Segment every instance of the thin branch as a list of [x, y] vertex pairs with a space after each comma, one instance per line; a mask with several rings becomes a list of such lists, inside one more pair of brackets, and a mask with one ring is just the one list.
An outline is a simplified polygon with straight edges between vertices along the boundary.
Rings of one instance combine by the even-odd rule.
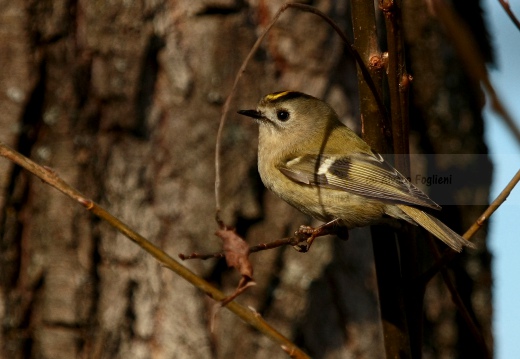
[[336, 32], [347, 46], [345, 47], [358, 64], [364, 79], [371, 90], [374, 96], [381, 116], [387, 116], [385, 107], [381, 98], [366, 66], [358, 52], [349, 42], [347, 37], [338, 25], [328, 16], [314, 7], [297, 3], [286, 3], [278, 11], [271, 22], [257, 40], [243, 62], [236, 76], [231, 90], [223, 106], [221, 117], [217, 134], [215, 157], [215, 190], [216, 212], [216, 220], [221, 228], [225, 227], [224, 223], [220, 217], [221, 205], [220, 191], [221, 177], [220, 169], [221, 145], [221, 139], [231, 101], [236, 91], [238, 83], [242, 76], [250, 60], [256, 52], [267, 34], [277, 21], [281, 14], [290, 8], [294, 8], [317, 15], [327, 22]]
[[[388, 50], [388, 60], [387, 75], [390, 103], [391, 123], [394, 154], [397, 154], [394, 161], [396, 169], [406, 176], [410, 177], [409, 136], [409, 96], [411, 77], [407, 72], [402, 13], [402, 0], [380, 0], [379, 6], [384, 15], [386, 32], [386, 42]], [[398, 309], [403, 311], [402, 316], [406, 321], [409, 347], [402, 348], [409, 350], [408, 356], [412, 358], [420, 358], [422, 353], [423, 331], [423, 306], [425, 287], [420, 285], [403, 291], [403, 307]], [[407, 283], [410, 279], [421, 273], [421, 264], [423, 241], [418, 241], [412, 238], [412, 231], [404, 231], [398, 234], [398, 257], [397, 268], [401, 277], [401, 282]], [[384, 253], [379, 258], [383, 261], [387, 260]]]
[[490, 99], [492, 109], [502, 118], [520, 144], [520, 130], [517, 125], [516, 122], [506, 109], [497, 94], [490, 80], [486, 69], [485, 62], [479, 50], [474, 37], [468, 27], [464, 22], [444, 0], [431, 0], [432, 7], [441, 23], [445, 26], [446, 32], [451, 38], [459, 57], [464, 64], [468, 75], [477, 83], [481, 83], [486, 90]]
[[[450, 275], [445, 267], [441, 267], [440, 271], [444, 281], [451, 295], [453, 303], [455, 304], [458, 310], [469, 329], [471, 334], [477, 343], [484, 358], [491, 358], [489, 350], [486, 344], [485, 340], [478, 327], [459, 294], [457, 289]], [[441, 256], [437, 247], [430, 235], [429, 243], [432, 251], [437, 261], [441, 261]]]
[[[485, 87], [491, 100], [493, 109], [500, 115], [509, 127], [518, 141], [520, 142], [520, 132], [513, 119], [502, 104], [495, 91], [492, 85], [487, 72], [484, 61], [479, 51], [472, 34], [464, 23], [453, 10], [453, 9], [442, 0], [431, 0], [432, 7], [438, 18], [446, 28], [446, 33], [451, 36], [455, 47], [459, 56], [465, 65], [468, 75]], [[474, 235], [507, 198], [512, 190], [520, 180], [520, 171], [518, 171], [514, 177], [484, 212], [461, 237], [470, 240]], [[453, 259], [457, 257], [457, 253], [450, 250], [446, 250], [439, 261], [414, 280], [420, 283], [426, 283], [442, 268], [450, 263]]]
[[[348, 231], [343, 227], [336, 226], [337, 222], [337, 219], [315, 228], [307, 226], [301, 226], [292, 236], [253, 246], [248, 248], [248, 253], [252, 253], [276, 248], [287, 245], [293, 246], [295, 250], [304, 253], [308, 251], [314, 239], [331, 234], [335, 234], [344, 239], [348, 239]], [[194, 259], [206, 260], [213, 258], [221, 258], [225, 256], [225, 251], [208, 254], [193, 253], [189, 255], [179, 254], [179, 258], [183, 260]], [[304, 242], [304, 244], [299, 244]]]
[[409, 77], [406, 71], [406, 67], [404, 49], [404, 37], [402, 29], [401, 8], [401, 0], [380, 0], [380, 7], [384, 14], [387, 37], [388, 56], [387, 75], [390, 100], [390, 107], [394, 152], [397, 154], [404, 154], [407, 156], [397, 156], [395, 159], [395, 166], [404, 176], [409, 176], [410, 167], [409, 164], [409, 138], [408, 105]]
[[[371, 231], [378, 292], [385, 352], [387, 358], [411, 358], [410, 338], [405, 308], [405, 296], [400, 266], [400, 261], [398, 248], [394, 233], [386, 228], [379, 226], [372, 226]], [[361, 70], [358, 66], [358, 83], [363, 137], [372, 148], [381, 153], [394, 153], [392, 131], [396, 131], [389, 119], [382, 116], [378, 113], [374, 97], [364, 80]], [[354, 40], [354, 44], [365, 61], [371, 63], [370, 58], [381, 57], [378, 45], [374, 2], [363, 0], [353, 0], [351, 4]], [[369, 68], [373, 75], [380, 93], [382, 93], [382, 68]], [[393, 107], [389, 118], [394, 119]], [[396, 93], [397, 99], [400, 93]], [[389, 72], [388, 77], [392, 76]]]
[[473, 224], [464, 234], [463, 237], [468, 240], [478, 231], [489, 218], [506, 200], [513, 189], [517, 184], [520, 180], [520, 169], [512, 179], [496, 198], [488, 207], [484, 212]]
[[[296, 236], [292, 236], [257, 245], [249, 247], [249, 252], [253, 253], [261, 251], [268, 250], [287, 245], [295, 246], [301, 242], [307, 240], [303, 238], [297, 238]], [[225, 254], [223, 250], [222, 252], [218, 252], [206, 254], [193, 253], [189, 255], [179, 254], [179, 258], [182, 260], [198, 259], [202, 260], [213, 259], [224, 258]]]
[[[520, 180], [520, 169], [501, 192], [482, 214], [462, 236], [464, 239], [470, 240], [474, 235], [500, 206], [505, 202], [511, 192]], [[431, 267], [420, 276], [414, 279], [415, 282], [426, 283], [442, 268], [449, 264], [452, 260], [458, 256], [459, 254], [450, 249], [446, 249], [439, 260]]]
[[250, 60], [256, 52], [264, 38], [280, 16], [281, 14], [287, 7], [283, 6], [278, 12], [271, 23], [267, 27], [262, 34], [257, 40], [251, 49], [249, 53], [243, 62], [236, 76], [231, 90], [223, 106], [221, 117], [217, 134], [215, 157], [215, 188], [216, 210], [216, 220], [220, 228], [225, 227], [220, 215], [221, 208], [220, 191], [221, 176], [220, 172], [221, 140], [223, 131], [229, 110], [230, 103], [236, 91], [237, 85], [245, 70]]
[[346, 35], [336, 23], [332, 19], [322, 12], [312, 6], [294, 3], [286, 4], [287, 7], [292, 7], [317, 15], [327, 22], [336, 32], [341, 38], [346, 45], [346, 49], [356, 62], [362, 74], [364, 80], [372, 92], [373, 95], [378, 107], [380, 116], [387, 118], [387, 113], [386, 108], [380, 95], [379, 96], [379, 91], [371, 76], [370, 71], [355, 47], [349, 41]]
[[518, 30], [520, 30], [520, 22], [511, 9], [508, 1], [506, 0], [498, 0], [501, 5], [510, 18], [513, 23], [514, 23]]
[[[157, 261], [183, 278], [215, 300], [221, 301], [227, 298], [225, 294], [185, 267], [120, 220], [111, 214], [99, 205], [87, 198], [81, 193], [61, 179], [55, 172], [47, 168], [40, 166], [28, 158], [22, 155], [0, 141], [0, 156], [4, 157], [24, 168], [42, 180], [67, 196], [78, 202], [94, 214], [107, 222], [112, 226], [130, 239], [155, 258]], [[276, 342], [286, 351], [292, 352], [295, 358], [309, 358], [305, 353], [298, 348], [288, 339], [273, 328], [256, 313], [245, 307], [235, 302], [230, 302], [225, 306], [231, 311], [247, 323], [254, 327], [275, 342]]]
[[[483, 225], [508, 197], [511, 192], [520, 180], [520, 169], [508, 184], [483, 213], [463, 235], [463, 238], [470, 240], [473, 236]], [[450, 249], [446, 249], [438, 258], [435, 264], [419, 276], [413, 279], [413, 283], [424, 285], [430, 281], [439, 271], [441, 271], [455, 259], [459, 254]], [[304, 240], [293, 236], [250, 247], [250, 252], [252, 253], [275, 248], [286, 245], [294, 246]], [[205, 260], [215, 258], [223, 258], [225, 255], [223, 251], [210, 254], [203, 254], [193, 253], [189, 255], [179, 254], [179, 256], [182, 260], [195, 259]]]
[[[374, 4], [365, 0], [353, 0], [351, 4], [354, 44], [364, 63], [369, 63], [368, 70], [379, 94], [382, 94], [384, 66], [381, 52], [378, 45], [378, 40], [375, 16], [375, 9]], [[373, 148], [381, 153], [392, 153], [392, 142], [391, 125], [387, 116], [381, 116], [381, 112], [373, 91], [365, 81], [361, 67], [357, 65], [358, 90], [359, 94], [362, 134], [364, 138], [376, 139], [381, 135], [381, 141]]]

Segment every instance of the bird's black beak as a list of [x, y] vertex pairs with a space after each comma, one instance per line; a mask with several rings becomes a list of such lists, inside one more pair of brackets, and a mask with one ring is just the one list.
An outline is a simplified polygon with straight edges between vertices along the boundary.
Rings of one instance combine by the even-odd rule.
[[260, 112], [256, 110], [241, 110], [237, 111], [239, 114], [250, 117], [256, 119], [263, 119], [264, 117], [261, 112]]

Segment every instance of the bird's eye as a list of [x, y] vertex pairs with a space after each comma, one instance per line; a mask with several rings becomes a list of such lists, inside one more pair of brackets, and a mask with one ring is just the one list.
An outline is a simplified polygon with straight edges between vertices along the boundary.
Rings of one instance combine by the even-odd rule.
[[278, 120], [283, 121], [287, 121], [289, 118], [289, 112], [286, 110], [278, 110], [277, 112], [277, 116]]

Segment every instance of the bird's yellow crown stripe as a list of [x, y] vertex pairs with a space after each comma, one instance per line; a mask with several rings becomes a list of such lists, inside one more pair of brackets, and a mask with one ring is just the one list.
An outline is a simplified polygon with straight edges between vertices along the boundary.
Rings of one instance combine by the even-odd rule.
[[266, 95], [263, 100], [264, 102], [268, 102], [272, 103], [274, 102], [285, 101], [293, 99], [302, 98], [308, 99], [313, 98], [313, 97], [300, 92], [294, 91], [279, 91], [281, 92], [277, 92]]
[[281, 91], [283, 92], [278, 92], [266, 95], [265, 98], [268, 101], [274, 101], [282, 97], [283, 97], [292, 92], [293, 91]]

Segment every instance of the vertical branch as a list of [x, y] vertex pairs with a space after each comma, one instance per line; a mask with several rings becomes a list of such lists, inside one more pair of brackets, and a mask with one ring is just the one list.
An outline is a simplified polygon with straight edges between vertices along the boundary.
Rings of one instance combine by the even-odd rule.
[[[373, 226], [371, 230], [373, 241], [373, 247], [377, 279], [386, 358], [411, 358], [409, 335], [406, 315], [403, 285], [401, 274], [398, 246], [393, 232], [382, 226]], [[380, 97], [382, 90], [382, 78], [383, 74], [381, 54], [377, 44], [377, 34], [375, 22], [375, 10], [373, 2], [362, 0], [353, 0], [351, 4], [353, 21], [354, 46], [358, 51], [362, 60], [367, 66]], [[362, 75], [360, 64], [358, 64], [358, 79], [363, 138], [369, 143], [372, 148], [381, 153], [388, 154], [393, 153], [392, 127], [386, 115], [380, 111], [377, 105], [375, 95], [368, 87]]]
[[410, 78], [406, 70], [404, 47], [401, 19], [401, 1], [395, 0], [380, 0], [380, 7], [384, 13], [387, 36], [388, 58], [387, 68], [390, 103], [390, 109], [392, 128], [394, 151], [398, 155], [395, 159], [395, 167], [404, 175], [409, 178], [409, 157], [405, 155], [409, 154], [409, 142], [408, 135], [409, 131], [408, 114], [408, 93]]
[[520, 130], [517, 126], [515, 120], [507, 110], [495, 90], [488, 75], [484, 60], [478, 48], [474, 37], [468, 27], [455, 12], [452, 7], [442, 0], [432, 0], [431, 3], [434, 13], [445, 28], [447, 33], [451, 39], [460, 59], [464, 66], [467, 74], [476, 82], [480, 82], [487, 92], [491, 107], [504, 121], [517, 141], [520, 142]]
[[358, 62], [357, 67], [358, 86], [359, 90], [362, 130], [363, 137], [372, 141], [372, 147], [381, 153], [387, 154], [392, 152], [392, 142], [391, 125], [386, 114], [382, 113], [381, 108], [378, 104], [377, 94], [380, 100], [382, 97], [382, 87], [384, 66], [381, 52], [378, 46], [377, 37], [377, 31], [375, 21], [375, 9], [372, 3], [360, 0], [353, 0], [351, 4], [353, 21], [353, 25], [354, 45], [363, 63], [374, 83], [375, 89], [371, 89], [363, 75], [363, 68]]
[[[407, 72], [405, 57], [404, 39], [402, 25], [402, 0], [380, 0], [380, 7], [384, 14], [387, 37], [388, 59], [388, 66], [387, 71], [390, 102], [390, 108], [395, 157], [395, 167], [406, 177], [410, 177], [409, 148], [409, 105], [408, 96], [411, 77]], [[422, 354], [422, 311], [425, 288], [425, 284], [412, 286], [410, 280], [421, 273], [421, 257], [425, 255], [420, 246], [424, 246], [424, 242], [414, 240], [412, 232], [406, 231], [399, 236], [400, 267], [402, 275], [402, 280], [408, 284], [404, 293], [405, 309], [409, 333], [412, 358], [420, 358]]]

